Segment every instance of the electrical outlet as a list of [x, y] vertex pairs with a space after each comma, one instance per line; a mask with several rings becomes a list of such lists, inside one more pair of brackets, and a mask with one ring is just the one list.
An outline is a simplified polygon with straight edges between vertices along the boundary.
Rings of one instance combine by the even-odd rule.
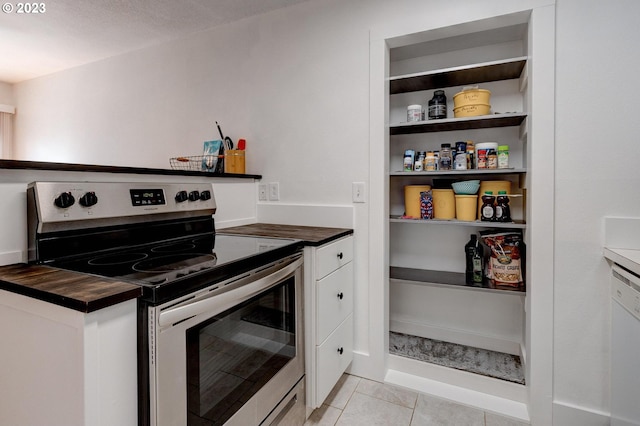
[[268, 184], [268, 197], [270, 201], [278, 201], [279, 199], [279, 183], [277, 182], [272, 182]]
[[267, 184], [265, 183], [260, 183], [258, 186], [258, 200], [261, 201], [266, 201], [268, 200], [267, 189]]
[[366, 187], [364, 182], [353, 182], [352, 185], [352, 201], [355, 203], [365, 203], [366, 201], [365, 195]]

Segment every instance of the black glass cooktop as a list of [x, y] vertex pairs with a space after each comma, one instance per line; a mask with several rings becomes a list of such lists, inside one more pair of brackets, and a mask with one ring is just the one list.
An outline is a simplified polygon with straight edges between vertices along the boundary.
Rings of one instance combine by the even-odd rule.
[[196, 236], [183, 239], [127, 248], [71, 260], [64, 260], [56, 262], [51, 266], [108, 277], [143, 285], [143, 298], [158, 303], [168, 298], [172, 298], [264, 265], [294, 253], [302, 247], [298, 240], [231, 235], [210, 234], [202, 236]]

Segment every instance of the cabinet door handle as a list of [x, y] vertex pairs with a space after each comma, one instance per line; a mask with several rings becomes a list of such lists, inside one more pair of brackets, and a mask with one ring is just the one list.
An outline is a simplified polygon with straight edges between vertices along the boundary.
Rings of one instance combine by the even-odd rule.
[[341, 356], [343, 353], [343, 347], [341, 347], [337, 349], [337, 351]]
[[337, 254], [338, 259], [343, 259], [343, 253], [341, 252]]
[[341, 292], [337, 294], [338, 299], [342, 300], [343, 298], [343, 293]]

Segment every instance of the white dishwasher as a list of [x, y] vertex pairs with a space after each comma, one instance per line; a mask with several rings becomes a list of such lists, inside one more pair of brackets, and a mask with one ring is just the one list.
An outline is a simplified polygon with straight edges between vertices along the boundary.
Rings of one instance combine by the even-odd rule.
[[611, 426], [640, 426], [640, 276], [639, 276], [615, 264], [612, 267], [611, 287], [612, 305], [611, 362]]

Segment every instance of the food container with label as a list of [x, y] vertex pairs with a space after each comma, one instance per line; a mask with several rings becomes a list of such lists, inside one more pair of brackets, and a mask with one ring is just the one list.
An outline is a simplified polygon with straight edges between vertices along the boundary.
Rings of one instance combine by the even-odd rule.
[[460, 92], [454, 95], [454, 118], [486, 115], [490, 113], [491, 106], [490, 101], [491, 91], [484, 89], [479, 89], [475, 86], [471, 87], [466, 87]]
[[507, 145], [501, 145], [499, 146], [498, 147], [497, 156], [498, 168], [501, 169], [505, 169], [509, 168], [509, 146]]
[[422, 121], [423, 119], [423, 112], [422, 105], [414, 104], [416, 105], [409, 105], [407, 108], [407, 122], [415, 122]]
[[405, 209], [405, 216], [416, 218], [421, 218], [421, 212], [420, 208], [421, 202], [421, 192], [425, 192], [431, 189], [431, 185], [408, 185], [404, 187]]
[[434, 219], [454, 219], [456, 215], [455, 213], [456, 209], [454, 193], [452, 189], [433, 189], [432, 192], [433, 197], [433, 201]]
[[485, 169], [489, 168], [488, 165], [488, 155], [490, 150], [497, 151], [498, 146], [498, 142], [482, 142], [475, 145], [476, 156], [475, 154], [476, 164], [476, 169]]
[[[507, 195], [508, 194], [512, 194], [511, 186], [512, 182], [507, 180], [497, 180], [493, 181], [480, 181], [480, 187], [478, 193], [481, 195], [490, 190], [493, 194], [497, 194], [501, 191], [505, 191]], [[480, 219], [480, 211], [482, 204], [481, 197], [478, 200], [478, 219]]]

